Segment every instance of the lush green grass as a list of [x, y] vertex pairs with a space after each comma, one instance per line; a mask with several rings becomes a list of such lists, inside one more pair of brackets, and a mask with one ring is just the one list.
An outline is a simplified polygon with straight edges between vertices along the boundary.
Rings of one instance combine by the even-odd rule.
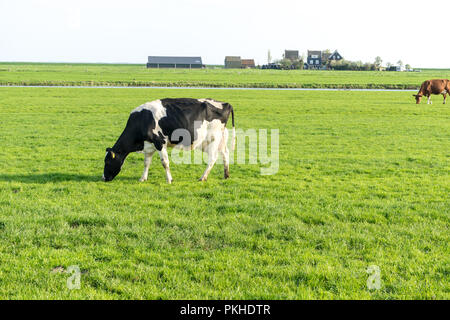
[[203, 69], [199, 70], [177, 69], [148, 69], [143, 65], [71, 64], [0, 63], [0, 85], [60, 85], [131, 86], [183, 86], [206, 87], [248, 87], [335, 88], [379, 88], [402, 89], [417, 89], [424, 80], [434, 78], [450, 78], [450, 70], [425, 70], [421, 72], [366, 72], [344, 71], [301, 71], [224, 69]]
[[[432, 106], [414, 104], [409, 92], [333, 92], [122, 89], [0, 88], [0, 298], [140, 298], [326, 299], [450, 299], [449, 276], [450, 109], [436, 98]], [[163, 97], [211, 97], [229, 102], [235, 107], [237, 128], [280, 128], [280, 171], [274, 176], [260, 176], [258, 165], [232, 165], [230, 180], [222, 180], [222, 166], [216, 165], [206, 183], [196, 182], [205, 165], [172, 165], [173, 185], [165, 184], [164, 171], [155, 155], [147, 183], [138, 183], [143, 167], [143, 155], [133, 154], [127, 160], [120, 175], [111, 183], [101, 183], [104, 149], [113, 144], [121, 132], [131, 109], [144, 102]], [[67, 275], [56, 270], [78, 264], [82, 272], [80, 290], [67, 290]], [[381, 270], [382, 289], [370, 291], [366, 285], [368, 265], [378, 265]]]

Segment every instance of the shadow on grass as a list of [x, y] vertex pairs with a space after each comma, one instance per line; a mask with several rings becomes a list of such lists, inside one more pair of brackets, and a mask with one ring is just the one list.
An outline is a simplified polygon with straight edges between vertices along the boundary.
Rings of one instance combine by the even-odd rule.
[[14, 182], [29, 183], [38, 183], [61, 182], [73, 181], [86, 182], [101, 182], [102, 178], [101, 175], [84, 175], [80, 174], [58, 173], [45, 173], [43, 174], [0, 174], [0, 181]]

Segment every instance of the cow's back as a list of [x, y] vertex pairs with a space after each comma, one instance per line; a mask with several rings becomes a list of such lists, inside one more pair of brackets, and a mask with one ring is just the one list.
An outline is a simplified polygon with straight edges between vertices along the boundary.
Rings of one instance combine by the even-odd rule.
[[439, 94], [446, 90], [448, 83], [448, 79], [432, 79], [434, 80], [430, 80], [430, 93], [435, 94]]
[[188, 131], [192, 140], [196, 137], [195, 131], [204, 121], [211, 122], [218, 120], [225, 125], [228, 119], [230, 113], [231, 107], [228, 103], [221, 102], [210, 99], [168, 98], [159, 100], [166, 111], [166, 116], [160, 119], [159, 120], [159, 126], [161, 127], [163, 134], [171, 139], [173, 132], [178, 129], [183, 129]]

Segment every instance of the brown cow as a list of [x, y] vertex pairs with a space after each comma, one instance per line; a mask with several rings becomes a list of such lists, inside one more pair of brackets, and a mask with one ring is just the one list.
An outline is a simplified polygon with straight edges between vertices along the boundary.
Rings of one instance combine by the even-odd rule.
[[427, 96], [428, 100], [427, 104], [432, 104], [431, 99], [431, 94], [442, 94], [444, 98], [444, 105], [446, 101], [447, 94], [450, 94], [450, 81], [447, 79], [435, 79], [431, 80], [427, 80], [423, 82], [417, 95], [413, 95], [416, 99], [416, 104], [420, 104], [422, 96]]

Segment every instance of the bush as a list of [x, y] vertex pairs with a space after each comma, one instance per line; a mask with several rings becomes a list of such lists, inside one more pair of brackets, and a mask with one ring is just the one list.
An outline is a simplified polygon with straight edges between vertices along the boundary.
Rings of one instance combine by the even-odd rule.
[[297, 60], [292, 60], [284, 58], [285, 59], [283, 59], [276, 61], [281, 67], [281, 69], [285, 70], [296, 69], [303, 69], [303, 65], [304, 65], [303, 61], [301, 59]]
[[373, 71], [377, 69], [374, 63], [363, 63], [362, 61], [358, 61], [356, 62], [344, 60], [339, 60], [341, 61], [331, 61], [329, 64], [329, 68], [333, 70], [342, 70], [363, 71]]

